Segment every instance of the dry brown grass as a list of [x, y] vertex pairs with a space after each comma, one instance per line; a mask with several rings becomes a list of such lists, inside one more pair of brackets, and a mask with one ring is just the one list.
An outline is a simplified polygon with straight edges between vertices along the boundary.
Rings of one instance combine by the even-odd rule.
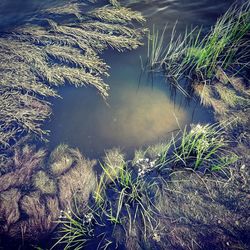
[[211, 99], [212, 101], [213, 96], [213, 92], [211, 86], [202, 84], [203, 83], [194, 83], [193, 87], [196, 95], [198, 95], [201, 99], [201, 104], [207, 106], [212, 106]]
[[[56, 226], [56, 222], [55, 222], [58, 218], [60, 213], [58, 205], [58, 202], [56, 198], [47, 197], [45, 201], [42, 201], [38, 192], [34, 192], [26, 195], [20, 200], [20, 205], [23, 211], [28, 215], [28, 219], [19, 221], [18, 223], [12, 225], [9, 232], [9, 235], [15, 238], [21, 238], [24, 240], [30, 240], [35, 241], [38, 239], [40, 239], [51, 232]], [[47, 208], [45, 207], [47, 202]]]
[[6, 190], [11, 187], [19, 187], [29, 183], [32, 174], [35, 169], [40, 167], [44, 164], [43, 163], [46, 153], [45, 151], [41, 149], [37, 151], [35, 151], [33, 147], [27, 146], [22, 147], [24, 148], [16, 148], [14, 154], [12, 163], [14, 167], [12, 171], [1, 176], [0, 175], [0, 180], [1, 184], [0, 187], [0, 191], [2, 191]]
[[[3, 173], [0, 177], [0, 232], [1, 236], [6, 235], [14, 239], [21, 239], [25, 241], [36, 241], [41, 239], [46, 236], [54, 230], [62, 210], [66, 211], [69, 209], [84, 209], [91, 193], [95, 189], [96, 181], [96, 176], [93, 167], [97, 162], [85, 159], [78, 150], [70, 148], [64, 145], [57, 148], [50, 156], [48, 163], [51, 164], [50, 168], [45, 167], [46, 157], [46, 152], [43, 150], [36, 151], [33, 147], [27, 146], [15, 149], [15, 153], [12, 160], [12, 167], [7, 173]], [[65, 163], [65, 159], [70, 159], [70, 164]]]
[[[58, 183], [59, 187], [59, 196], [60, 206], [66, 209], [70, 209], [71, 210], [77, 207], [80, 209], [85, 206], [90, 194], [95, 190], [96, 184], [96, 176], [93, 168], [97, 161], [91, 161], [84, 158], [78, 150], [74, 150], [74, 154], [75, 164], [70, 170], [61, 176]], [[73, 149], [72, 152], [73, 154]]]
[[72, 154], [72, 149], [70, 149], [68, 145], [62, 144], [61, 144], [55, 148], [50, 155], [49, 160], [49, 162], [51, 170], [52, 173], [57, 176], [62, 174], [71, 168], [73, 163], [74, 163], [74, 158]]
[[47, 175], [44, 171], [40, 170], [34, 175], [32, 179], [33, 179], [33, 183], [34, 187], [38, 189], [38, 190], [44, 194], [55, 194], [57, 190], [55, 180], [54, 180]]
[[21, 192], [17, 189], [10, 189], [10, 190], [3, 192], [0, 193], [0, 220], [2, 225], [0, 227], [0, 234], [7, 233], [10, 226], [10, 225], [18, 221], [20, 217], [20, 213], [18, 205], [18, 202], [21, 196]]
[[[240, 172], [236, 170], [231, 174], [231, 178], [228, 180], [218, 176], [206, 176], [190, 171], [185, 171], [172, 172], [170, 180], [165, 182], [162, 192], [158, 196], [156, 205], [160, 215], [159, 224], [162, 224], [163, 231], [161, 231], [163, 238], [169, 244], [168, 249], [180, 248], [187, 249], [207, 249], [209, 248], [224, 249], [229, 246], [241, 247], [242, 249], [246, 249], [247, 240], [241, 232], [247, 233], [250, 220], [248, 214], [249, 208], [249, 198], [247, 192], [249, 192], [249, 186], [242, 185], [238, 180], [243, 178], [239, 176]], [[160, 241], [158, 249], [165, 249], [166, 245], [162, 246]], [[245, 171], [244, 175], [248, 174]]]

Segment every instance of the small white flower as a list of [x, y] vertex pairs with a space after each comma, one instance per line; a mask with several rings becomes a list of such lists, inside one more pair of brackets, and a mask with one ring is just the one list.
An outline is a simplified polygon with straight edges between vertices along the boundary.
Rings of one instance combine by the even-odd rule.
[[244, 163], [240, 168], [241, 171], [244, 171], [246, 167], [246, 165]]
[[207, 132], [207, 131], [206, 127], [199, 124], [195, 125], [197, 126], [193, 126], [190, 132], [191, 133], [193, 134], [198, 133], [203, 133], [203, 134]]

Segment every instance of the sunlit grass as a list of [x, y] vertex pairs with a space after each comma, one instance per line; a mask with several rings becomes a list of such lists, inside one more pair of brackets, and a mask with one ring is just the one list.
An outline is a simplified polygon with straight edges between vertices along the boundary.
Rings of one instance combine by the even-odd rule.
[[51, 249], [55, 249], [59, 244], [63, 244], [65, 250], [69, 249], [73, 249], [78, 250], [83, 249], [83, 248], [91, 237], [93, 237], [93, 227], [92, 222], [89, 218], [89, 220], [85, 220], [81, 218], [77, 215], [71, 211], [67, 211], [69, 212], [63, 212], [61, 218], [58, 222], [60, 226], [58, 233], [63, 236], [61, 236]]
[[162, 153], [162, 155], [159, 161], [160, 169], [168, 168], [173, 166], [178, 167], [191, 168], [195, 170], [199, 170], [199, 169], [215, 171], [222, 170], [226, 167], [233, 163], [237, 161], [237, 156], [233, 153], [228, 150], [229, 141], [225, 138], [224, 129], [217, 124], [215, 125], [200, 125], [198, 124], [189, 131], [188, 131], [186, 127], [181, 131], [181, 135], [173, 137], [170, 145], [168, 146], [169, 150]]
[[160, 36], [159, 31], [154, 28], [151, 35], [149, 33], [147, 61], [149, 70], [154, 71], [163, 70], [167, 79], [184, 94], [187, 95], [186, 90], [181, 86], [180, 81], [184, 78], [187, 80], [196, 80], [207, 83], [212, 81], [216, 76], [217, 71], [221, 69], [231, 76], [236, 75], [248, 68], [249, 68], [250, 45], [248, 37], [250, 32], [250, 3], [247, 2], [240, 7], [233, 5], [222, 17], [218, 19], [216, 23], [208, 34], [204, 34], [203, 29], [196, 27], [190, 30], [187, 29], [184, 35], [177, 34], [176, 25], [173, 28], [170, 40], [165, 47], [164, 40], [165, 28]]

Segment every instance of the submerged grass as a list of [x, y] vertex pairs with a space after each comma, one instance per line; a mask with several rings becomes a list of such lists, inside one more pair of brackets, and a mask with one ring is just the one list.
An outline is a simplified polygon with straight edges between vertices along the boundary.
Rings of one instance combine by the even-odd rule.
[[62, 5], [44, 9], [37, 13], [23, 24], [10, 31], [0, 34], [0, 74], [1, 78], [0, 85], [0, 149], [1, 153], [15, 145], [24, 135], [32, 135], [42, 139], [49, 133], [40, 126], [51, 115], [50, 103], [46, 100], [50, 97], [59, 97], [54, 87], [66, 84], [71, 84], [77, 87], [89, 85], [95, 88], [103, 98], [107, 98], [109, 86], [103, 81], [103, 77], [108, 75], [108, 66], [100, 57], [101, 52], [108, 47], [121, 51], [135, 49], [142, 44], [140, 40], [144, 31], [132, 25], [132, 22], [144, 22], [144, 19], [140, 13], [120, 6], [117, 1], [112, 1], [110, 5], [105, 5], [99, 1], [89, 1], [85, 4], [80, 1], [70, 1]]
[[[81, 248], [90, 247], [97, 249], [175, 249], [180, 247], [187, 249], [198, 249], [202, 246], [211, 246], [220, 242], [220, 247], [228, 242], [244, 248], [244, 243], [235, 238], [238, 234], [234, 227], [240, 227], [240, 217], [230, 210], [226, 204], [228, 199], [236, 201], [241, 188], [236, 188], [238, 179], [231, 174], [237, 170], [233, 166], [237, 159], [236, 155], [227, 149], [229, 141], [225, 137], [224, 128], [214, 125], [194, 126], [191, 131], [183, 130], [181, 134], [177, 135], [168, 143], [161, 143], [145, 150], [139, 157], [143, 157], [143, 161], [125, 162], [123, 154], [120, 150], [107, 151], [102, 163], [100, 164], [103, 171], [93, 197], [89, 202], [89, 206], [82, 215], [66, 217], [67, 222], [62, 222], [63, 233], [57, 244], [62, 243], [68, 247], [78, 249], [78, 243]], [[142, 176], [137, 168], [142, 164], [153, 162], [154, 158], [155, 162], [151, 172], [145, 172]], [[213, 242], [205, 240], [197, 230], [204, 235], [213, 234]], [[228, 215], [237, 225], [231, 225], [227, 220]], [[228, 188], [225, 197], [223, 189]], [[213, 224], [213, 232], [208, 228]], [[245, 199], [242, 205], [246, 209]], [[246, 229], [244, 222], [241, 228]], [[111, 166], [116, 167], [116, 172]], [[209, 171], [204, 174], [204, 169]], [[115, 159], [110, 156], [116, 155]], [[218, 235], [214, 235], [217, 231]]]
[[[154, 190], [153, 185], [149, 185], [145, 180], [136, 174], [133, 169], [127, 165], [124, 160], [123, 155], [117, 148], [106, 152], [106, 156], [104, 158], [104, 163], [100, 163], [103, 173], [100, 177], [96, 190], [93, 195], [93, 200], [90, 204], [85, 214], [90, 214], [93, 222], [93, 226], [91, 229], [97, 240], [94, 244], [100, 249], [110, 246], [120, 246], [125, 244], [124, 237], [121, 241], [115, 238], [121, 233], [127, 235], [131, 235], [132, 231], [137, 228], [146, 240], [150, 228], [154, 227], [155, 221], [153, 214], [156, 213], [152, 201], [153, 197], [151, 193]], [[72, 229], [68, 226], [73, 218], [67, 216], [67, 223], [62, 222], [62, 227], [64, 231], [61, 231], [62, 236], [56, 244], [63, 243], [63, 244], [68, 243], [71, 247], [80, 242], [81, 246], [86, 245], [87, 242], [91, 237], [84, 232], [85, 228], [83, 228], [83, 233], [81, 233], [81, 240], [78, 241], [79, 225], [77, 224], [77, 230], [76, 237], [74, 240], [75, 228], [71, 230]], [[83, 220], [82, 216], [79, 218], [75, 217], [80, 225], [84, 227], [85, 226], [81, 224]], [[117, 159], [115, 159], [115, 166], [110, 158], [115, 155], [117, 155]], [[69, 239], [67, 241], [63, 240], [64, 236]], [[113, 167], [117, 168], [115, 175]], [[116, 163], [118, 158], [119, 164]], [[73, 221], [73, 226], [76, 224]]]

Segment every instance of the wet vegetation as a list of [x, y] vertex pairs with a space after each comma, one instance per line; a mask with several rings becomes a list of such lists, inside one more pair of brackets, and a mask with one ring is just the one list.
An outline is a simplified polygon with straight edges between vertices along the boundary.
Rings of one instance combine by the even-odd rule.
[[130, 22], [145, 22], [141, 14], [119, 6], [115, 0], [116, 6], [108, 5], [96, 7], [97, 3], [86, 4], [74, 1], [48, 9], [43, 9], [35, 16], [27, 20], [25, 24], [1, 35], [0, 40], [1, 66], [1, 83], [0, 88], [1, 96], [0, 131], [1, 153], [15, 145], [19, 139], [26, 135], [32, 135], [43, 139], [49, 132], [42, 129], [41, 125], [51, 114], [50, 104], [47, 97], [58, 97], [56, 87], [65, 84], [72, 84], [77, 87], [87, 85], [93, 86], [105, 99], [108, 95], [109, 86], [101, 78], [108, 75], [108, 66], [98, 55], [109, 46], [120, 51], [134, 49], [139, 46], [143, 30], [134, 28]]
[[[234, 5], [217, 22], [207, 35], [198, 27], [183, 36], [175, 36], [175, 28], [168, 46], [164, 49], [164, 31], [160, 36], [155, 28], [149, 36], [147, 70], [163, 72], [168, 82], [187, 96], [199, 96], [202, 105], [213, 107], [217, 122], [213, 124], [188, 126], [173, 134], [172, 139], [135, 151], [134, 158], [128, 160], [121, 149], [106, 150], [103, 158], [98, 161], [85, 158], [80, 151], [65, 144], [61, 144], [51, 152], [31, 146], [33, 142], [29, 135], [45, 136], [47, 132], [42, 130], [41, 125], [50, 115], [50, 104], [47, 97], [58, 97], [55, 87], [68, 82], [76, 86], [91, 85], [106, 99], [108, 92], [108, 87], [101, 78], [107, 74], [108, 67], [98, 55], [109, 46], [119, 51], [138, 48], [144, 30], [134, 28], [131, 21], [144, 22], [140, 13], [121, 7], [117, 1], [110, 1], [108, 5], [96, 7], [96, 3], [85, 5], [76, 2], [44, 10], [21, 27], [0, 37], [1, 65], [0, 126], [1, 154], [0, 187], [0, 233], [3, 238], [2, 244], [5, 249], [14, 238], [14, 247], [27, 248], [37, 245], [52, 249], [249, 249], [250, 244], [249, 231], [250, 160], [249, 155], [249, 87], [247, 82], [249, 73], [249, 44], [250, 20], [249, 0], [241, 6]], [[66, 22], [59, 22], [64, 15], [69, 17]], [[48, 236], [54, 240], [47, 242]]]

